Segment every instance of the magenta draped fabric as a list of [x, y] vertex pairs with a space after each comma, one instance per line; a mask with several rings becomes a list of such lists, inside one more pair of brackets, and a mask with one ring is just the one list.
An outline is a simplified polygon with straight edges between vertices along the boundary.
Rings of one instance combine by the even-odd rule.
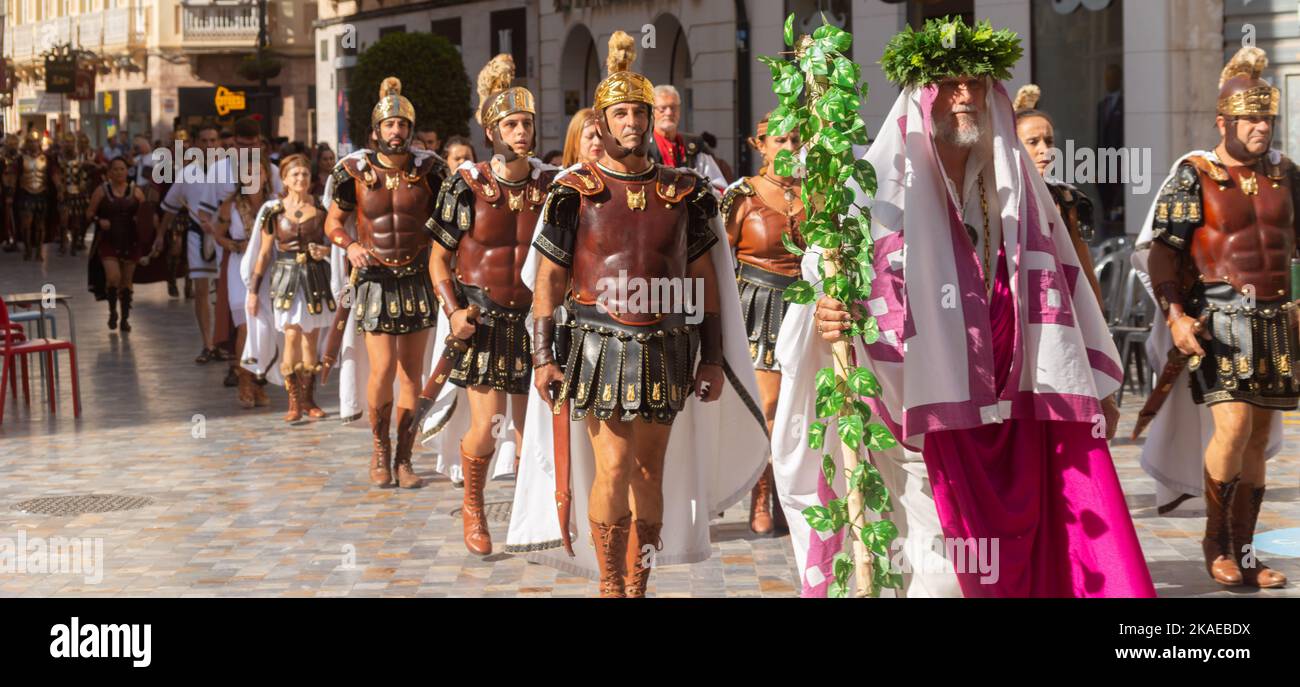
[[[1154, 589], [1104, 436], [1094, 438], [1092, 424], [1013, 419], [969, 429], [926, 433], [923, 452], [945, 536], [948, 556], [954, 565], [965, 597], [1155, 597]], [[1010, 289], [1005, 250], [999, 250], [998, 274], [989, 308], [999, 394], [1006, 387], [1013, 361], [1017, 314]]]

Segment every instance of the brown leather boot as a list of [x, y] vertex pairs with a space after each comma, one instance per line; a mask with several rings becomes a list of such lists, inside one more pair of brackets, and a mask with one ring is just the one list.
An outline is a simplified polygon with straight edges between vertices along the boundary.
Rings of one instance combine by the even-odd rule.
[[1229, 507], [1231, 515], [1231, 549], [1238, 562], [1243, 582], [1247, 585], [1260, 588], [1278, 588], [1286, 585], [1287, 579], [1284, 574], [1268, 567], [1256, 557], [1256, 552], [1253, 547], [1253, 537], [1266, 487], [1257, 487], [1243, 482], [1238, 484]]
[[1234, 586], [1242, 584], [1242, 574], [1234, 556], [1231, 555], [1231, 541], [1228, 505], [1238, 484], [1239, 478], [1224, 482], [1213, 479], [1207, 469], [1204, 476], [1207, 513], [1206, 530], [1202, 545], [1207, 571], [1213, 579], [1223, 585]]
[[625, 564], [624, 590], [627, 598], [644, 598], [648, 581], [654, 562], [654, 554], [646, 549], [647, 544], [657, 551], [663, 548], [660, 538], [662, 523], [651, 523], [638, 519], [634, 519], [630, 531]]
[[291, 372], [284, 375], [284, 381], [289, 401], [289, 407], [287, 412], [283, 418], [285, 422], [295, 422], [301, 419], [302, 415], [301, 403], [302, 395], [302, 391], [297, 374]]
[[602, 523], [589, 519], [589, 523], [596, 550], [596, 556], [600, 571], [600, 598], [625, 598], [625, 584], [626, 562], [631, 515], [629, 514], [613, 524]]
[[315, 371], [311, 369], [302, 369], [298, 374], [302, 391], [302, 410], [310, 419], [318, 419], [326, 417], [327, 414], [320, 408], [316, 404], [314, 400], [314, 389], [316, 385], [317, 376]]
[[397, 441], [394, 459], [394, 475], [400, 488], [413, 489], [421, 487], [423, 483], [422, 479], [414, 472], [411, 461], [411, 455], [413, 450], [414, 436], [408, 437], [408, 430], [415, 420], [415, 414], [413, 409], [399, 407], [397, 411]]
[[375, 486], [388, 487], [392, 485], [391, 444], [390, 433], [392, 401], [380, 408], [369, 407], [369, 415], [374, 443], [374, 448], [370, 465], [370, 480]]
[[253, 374], [247, 370], [240, 368], [235, 368], [235, 372], [238, 380], [237, 389], [237, 396], [239, 407], [246, 409], [251, 409], [255, 407], [255, 394], [256, 382]]
[[461, 450], [461, 462], [464, 479], [462, 514], [464, 542], [468, 550], [474, 555], [486, 556], [492, 553], [491, 537], [486, 522], [483, 491], [486, 483], [488, 467], [492, 457], [492, 453], [482, 456], [472, 456]]
[[765, 469], [763, 475], [752, 490], [751, 494], [750, 517], [750, 530], [761, 536], [767, 536], [773, 534], [774, 527], [770, 505], [774, 487], [772, 469], [770, 463]]

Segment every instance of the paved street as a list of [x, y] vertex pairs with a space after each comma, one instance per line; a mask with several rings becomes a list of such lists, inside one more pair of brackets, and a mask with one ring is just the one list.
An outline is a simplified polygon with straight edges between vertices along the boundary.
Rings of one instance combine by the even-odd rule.
[[[47, 283], [74, 297], [84, 413], [74, 421], [65, 356], [58, 413], [50, 416], [34, 379], [32, 406], [8, 399], [0, 435], [0, 538], [90, 537], [104, 540], [103, 578], [94, 584], [78, 574], [0, 574], [0, 596], [595, 596], [597, 584], [501, 553], [481, 561], [465, 552], [456, 515], [462, 493], [440, 476], [419, 491], [373, 489], [365, 479], [370, 436], [366, 428], [344, 427], [337, 422], [337, 386], [327, 385], [317, 395], [332, 418], [288, 426], [280, 419], [286, 405], [284, 391], [271, 387], [271, 407], [247, 412], [236, 407], [234, 390], [221, 387], [225, 364], [194, 365], [199, 346], [190, 302], [168, 298], [163, 284], [140, 287], [130, 335], [106, 330], [106, 308], [85, 291], [85, 259], [50, 256], [45, 270], [12, 254], [0, 254], [0, 293], [38, 290]], [[1154, 508], [1154, 483], [1137, 465], [1138, 446], [1118, 440], [1113, 451], [1153, 576], [1161, 596], [1300, 596], [1300, 558], [1268, 554], [1264, 557], [1293, 580], [1289, 588], [1267, 592], [1223, 590], [1209, 580], [1200, 561], [1201, 512], [1159, 518]], [[792, 597], [797, 580], [788, 539], [758, 539], [747, 530], [747, 501], [728, 510], [713, 526], [714, 557], [703, 564], [658, 568], [651, 579], [651, 596]], [[1286, 451], [1270, 465], [1270, 486], [1258, 531], [1300, 527], [1300, 414], [1288, 415]], [[40, 496], [101, 494], [151, 498], [144, 508], [70, 517], [19, 513], [14, 505]], [[492, 482], [486, 497], [503, 514], [513, 492], [511, 482]], [[1120, 436], [1128, 434], [1140, 401], [1126, 397]], [[416, 453], [416, 467], [426, 479], [434, 476], [429, 455]], [[491, 526], [499, 551], [504, 543], [506, 523], [499, 519]], [[67, 337], [65, 312], [59, 311], [60, 336]]]

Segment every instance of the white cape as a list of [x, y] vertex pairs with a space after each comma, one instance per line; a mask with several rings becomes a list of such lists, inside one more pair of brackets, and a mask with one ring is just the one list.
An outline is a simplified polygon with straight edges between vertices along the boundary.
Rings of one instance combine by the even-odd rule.
[[[756, 483], [767, 465], [768, 440], [740, 311], [737, 289], [733, 288], [735, 268], [720, 218], [710, 224], [717, 238], [710, 252], [718, 287], [723, 327], [724, 358], [730, 373], [719, 401], [704, 404], [692, 395], [674, 421], [666, 453], [663, 482], [664, 505], [662, 539], [664, 548], [653, 556], [652, 566], [696, 563], [711, 557], [709, 519], [745, 497]], [[569, 558], [563, 550], [556, 508], [551, 409], [535, 388], [530, 388], [524, 446], [507, 539], [507, 552], [529, 552], [529, 558], [572, 574], [597, 579], [599, 569], [588, 533], [588, 497], [594, 478], [594, 456], [584, 422], [570, 422], [572, 505], [570, 527], [576, 558]], [[524, 284], [535, 285], [539, 254], [531, 249], [523, 270]]]
[[[271, 294], [271, 280], [269, 274], [264, 274], [257, 295], [259, 302], [257, 317], [247, 317], [247, 332], [244, 349], [241, 354], [241, 366], [277, 385], [284, 386], [284, 378], [279, 368], [282, 334], [275, 327]], [[253, 272], [265, 233], [261, 229], [264, 214], [275, 201], [269, 201], [259, 209], [251, 228], [244, 228], [248, 235], [248, 243], [240, 262], [240, 276], [248, 292], [248, 297], [252, 297]]]
[[[1204, 487], [1203, 466], [1205, 452], [1213, 433], [1213, 418], [1208, 406], [1195, 404], [1192, 399], [1188, 374], [1185, 369], [1174, 382], [1174, 388], [1148, 427], [1140, 461], [1143, 469], [1157, 481], [1156, 504], [1163, 507], [1185, 494], [1195, 496], [1179, 506], [1185, 511], [1204, 507], [1203, 494]], [[1132, 263], [1149, 295], [1155, 299], [1148, 269], [1149, 245], [1153, 237], [1156, 203], [1152, 202], [1138, 237]], [[1151, 369], [1157, 376], [1164, 367], [1169, 351], [1173, 346], [1171, 333], [1163, 317], [1155, 317], [1145, 350]], [[1271, 428], [1265, 456], [1272, 459], [1283, 447], [1282, 413], [1276, 413]], [[1181, 163], [1189, 157], [1196, 155], [1217, 159], [1212, 151], [1192, 151], [1181, 157], [1172, 165], [1166, 178], [1156, 189], [1158, 193], [1172, 178]]]

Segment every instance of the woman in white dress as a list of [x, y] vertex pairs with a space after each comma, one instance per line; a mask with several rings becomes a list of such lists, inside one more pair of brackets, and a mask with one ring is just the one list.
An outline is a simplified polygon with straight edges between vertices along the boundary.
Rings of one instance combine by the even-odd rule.
[[[265, 156], [262, 162], [261, 184], [247, 192], [243, 189], [233, 195], [221, 205], [218, 211], [218, 220], [214, 228], [216, 241], [230, 257], [227, 263], [227, 297], [232, 319], [236, 329], [236, 351], [244, 352], [248, 329], [246, 310], [247, 286], [241, 275], [242, 256], [249, 246], [253, 226], [259, 209], [273, 195], [272, 172]], [[238, 380], [238, 403], [243, 409], [269, 406], [269, 400], [264, 390], [265, 380], [259, 380], [255, 374], [240, 365], [240, 355], [231, 363]]]
[[[286, 422], [298, 421], [305, 414], [312, 418], [324, 417], [325, 413], [313, 403], [315, 376], [320, 369], [317, 353], [317, 332], [331, 324], [335, 305], [330, 285], [329, 248], [324, 231], [325, 211], [311, 193], [311, 166], [306, 156], [295, 154], [282, 159], [280, 169], [286, 193], [284, 198], [267, 202], [259, 212], [257, 222], [262, 238], [253, 271], [251, 292], [260, 293], [261, 280], [275, 255], [270, 284], [270, 294], [276, 330], [283, 333], [280, 368], [289, 397], [289, 410], [285, 417]], [[246, 307], [250, 316], [257, 317], [261, 298], [248, 298]]]

